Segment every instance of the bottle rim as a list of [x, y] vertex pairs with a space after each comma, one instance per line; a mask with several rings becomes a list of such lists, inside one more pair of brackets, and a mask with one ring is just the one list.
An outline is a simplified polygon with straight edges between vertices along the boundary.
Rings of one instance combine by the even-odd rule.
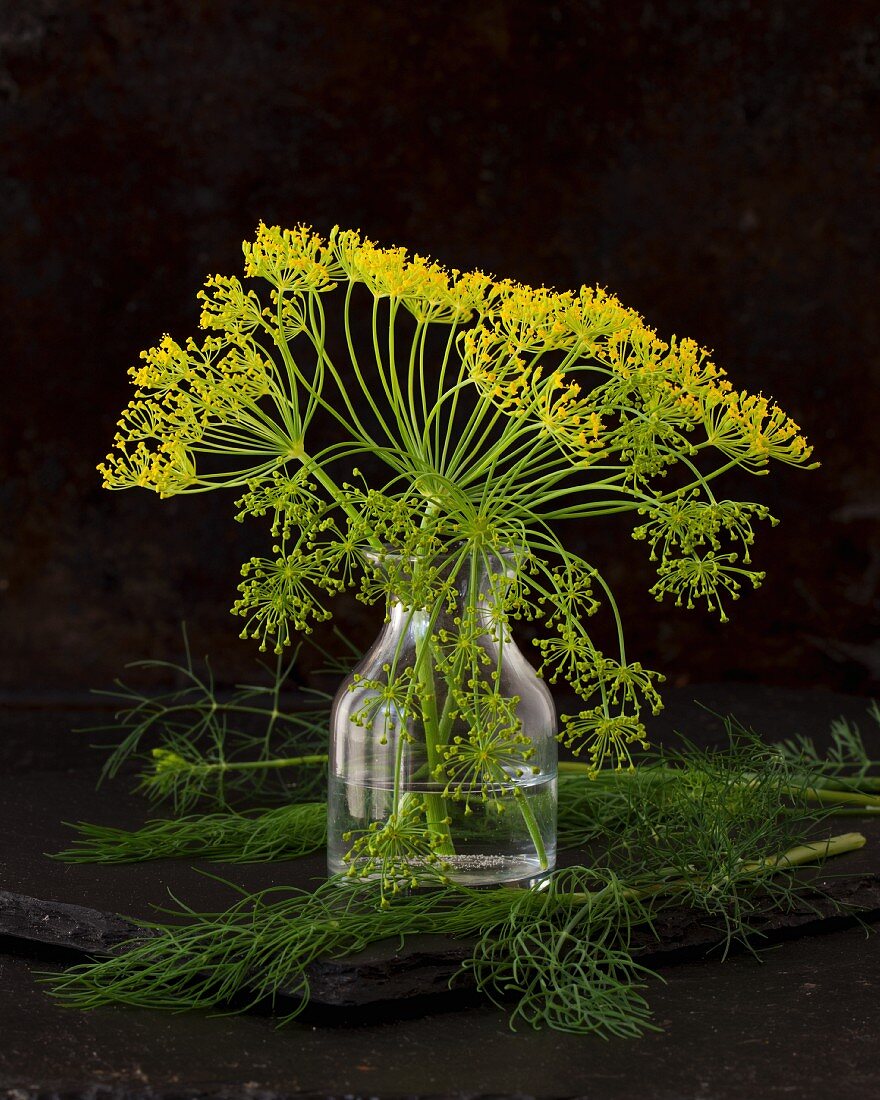
[[444, 565], [459, 560], [464, 566], [472, 553], [476, 551], [485, 563], [494, 559], [503, 561], [510, 567], [517, 567], [527, 551], [525, 547], [519, 549], [508, 547], [486, 549], [480, 548], [467, 549], [467, 543], [462, 543], [457, 547], [443, 547], [428, 557], [420, 554], [406, 554], [390, 546], [381, 550], [371, 545], [364, 545], [359, 548], [361, 555], [370, 562], [380, 565], [385, 561], [404, 562], [411, 564], [427, 561], [432, 565]]

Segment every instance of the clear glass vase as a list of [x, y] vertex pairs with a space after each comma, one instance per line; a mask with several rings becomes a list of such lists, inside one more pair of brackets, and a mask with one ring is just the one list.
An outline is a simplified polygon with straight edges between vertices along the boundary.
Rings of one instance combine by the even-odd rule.
[[557, 753], [555, 710], [548, 689], [513, 641], [505, 622], [517, 582], [515, 555], [467, 551], [428, 565], [391, 555], [372, 556], [374, 568], [403, 591], [390, 598], [385, 629], [336, 694], [331, 717], [328, 825], [328, 872], [378, 879], [387, 892], [446, 880], [470, 886], [532, 883], [554, 868], [556, 851]]

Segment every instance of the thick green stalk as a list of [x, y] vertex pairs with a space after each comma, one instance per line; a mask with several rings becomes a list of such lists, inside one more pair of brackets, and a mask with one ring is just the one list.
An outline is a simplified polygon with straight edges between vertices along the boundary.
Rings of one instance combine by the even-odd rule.
[[[843, 775], [839, 775], [818, 780], [814, 780], [814, 786], [821, 789], [836, 790], [855, 792], [880, 792], [880, 777], [864, 776], [853, 776], [849, 778]], [[880, 766], [877, 762], [871, 762], [873, 767]]]
[[[439, 608], [435, 609], [416, 639], [416, 656], [415, 669], [422, 691], [421, 704], [425, 735], [425, 744], [429, 773], [427, 784], [434, 782], [435, 770], [441, 762], [439, 750], [441, 744], [440, 725], [437, 710], [435, 671], [432, 647], [434, 628]], [[445, 800], [439, 792], [429, 790], [425, 797], [427, 817], [433, 829], [442, 839], [438, 849], [439, 855], [454, 855], [454, 843], [449, 826], [449, 816]], [[434, 503], [428, 503], [421, 524], [423, 529], [438, 508]]]
[[[880, 811], [880, 796], [851, 791], [834, 789], [823, 786], [800, 786], [793, 783], [781, 788], [782, 792], [796, 798], [805, 798], [809, 801], [856, 812], [873, 812]], [[640, 778], [647, 776], [660, 780], [673, 778], [678, 774], [682, 774], [681, 769], [649, 766], [637, 770]], [[590, 764], [574, 761], [561, 761], [557, 767], [561, 774], [581, 776], [588, 780], [590, 769]], [[636, 774], [636, 770], [629, 772], [623, 771], [614, 773], [615, 779], [625, 779]]]
[[825, 787], [801, 787], [793, 786], [788, 789], [791, 794], [804, 796], [810, 801], [831, 805], [838, 805], [849, 808], [859, 807], [869, 810], [880, 810], [880, 796], [867, 795], [856, 792], [830, 789]]
[[545, 846], [533, 810], [527, 801], [524, 793], [520, 787], [515, 787], [514, 794], [525, 824], [535, 848], [541, 870], [546, 871], [549, 867]]
[[[762, 871], [776, 872], [819, 861], [860, 849], [868, 842], [863, 834], [853, 832], [834, 836], [824, 840], [798, 844], [782, 853], [741, 863], [736, 874], [747, 879]], [[628, 888], [621, 891], [621, 898], [632, 900], [642, 900], [669, 893], [673, 894], [693, 888], [693, 882], [683, 879], [671, 879], [646, 886]], [[607, 894], [607, 887], [600, 891], [587, 893], [558, 894], [558, 898], [586, 904], [595, 904], [599, 897]]]
[[[441, 763], [439, 748], [441, 744], [436, 694], [435, 670], [433, 661], [431, 632], [430, 627], [417, 644], [416, 668], [422, 692], [421, 704], [425, 734], [425, 743], [429, 774], [428, 783], [433, 783], [436, 769]], [[442, 840], [437, 850], [439, 855], [454, 855], [455, 847], [449, 825], [449, 816], [445, 799], [441, 793], [429, 790], [425, 797], [427, 817], [433, 831], [441, 836]]]
[[268, 769], [276, 769], [306, 765], [322, 765], [328, 762], [328, 754], [309, 754], [296, 757], [278, 758], [238, 763], [234, 762], [221, 762], [204, 766], [205, 770], [240, 771]]
[[766, 869], [773, 871], [780, 870], [826, 859], [841, 854], [863, 848], [867, 841], [863, 834], [852, 832], [831, 837], [826, 840], [802, 843], [776, 856], [770, 856], [760, 860], [743, 863], [739, 869], [744, 875]]

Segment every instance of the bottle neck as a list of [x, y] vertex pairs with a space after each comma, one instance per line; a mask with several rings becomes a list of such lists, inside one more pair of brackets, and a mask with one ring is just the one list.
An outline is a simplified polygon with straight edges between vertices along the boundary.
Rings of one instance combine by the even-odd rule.
[[416, 639], [443, 631], [454, 635], [467, 623], [492, 633], [498, 629], [499, 607], [515, 575], [513, 554], [469, 554], [463, 560], [456, 558], [450, 563], [430, 564], [420, 576], [419, 563], [408, 561], [405, 569], [401, 569], [400, 559], [395, 559], [386, 569], [386, 576], [391, 583], [400, 579], [399, 590], [389, 595], [388, 606], [389, 628], [395, 631], [410, 631]]

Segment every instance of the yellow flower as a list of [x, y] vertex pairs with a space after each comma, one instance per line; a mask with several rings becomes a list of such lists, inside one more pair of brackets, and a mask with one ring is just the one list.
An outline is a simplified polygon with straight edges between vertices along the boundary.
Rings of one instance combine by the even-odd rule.
[[813, 452], [800, 432], [800, 428], [776, 405], [761, 394], [750, 395], [744, 391], [740, 392], [731, 391], [717, 396], [707, 407], [704, 414], [704, 421], [708, 442], [723, 452], [735, 458], [748, 468], [758, 469], [765, 467], [772, 458], [795, 466], [806, 463]]
[[192, 455], [181, 443], [166, 443], [158, 450], [152, 450], [141, 440], [130, 453], [124, 442], [97, 468], [103, 475], [103, 487], [110, 489], [120, 489], [132, 487], [148, 488], [156, 492], [162, 497], [167, 497], [184, 491], [192, 486], [196, 479], [196, 470]]
[[254, 242], [243, 242], [246, 276], [264, 278], [279, 290], [321, 292], [334, 289], [333, 254], [326, 240], [302, 224], [290, 230], [267, 226], [260, 222]]

